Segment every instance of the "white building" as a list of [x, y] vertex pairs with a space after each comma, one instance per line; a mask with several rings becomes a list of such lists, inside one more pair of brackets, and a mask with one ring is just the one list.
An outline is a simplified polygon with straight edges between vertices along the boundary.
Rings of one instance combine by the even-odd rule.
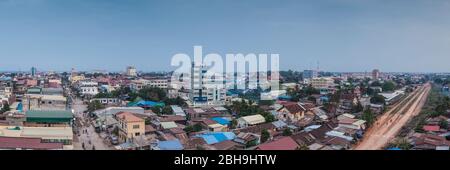
[[92, 95], [92, 96], [97, 94], [99, 93], [98, 88], [98, 84], [97, 82], [89, 81], [80, 81], [78, 86], [79, 88], [79, 92], [83, 95]]
[[393, 104], [394, 103], [398, 101], [405, 93], [405, 92], [401, 90], [397, 90], [397, 91], [390, 93], [379, 93], [379, 95], [382, 95], [385, 99], [387, 105]]
[[152, 87], [156, 88], [167, 89], [168, 87], [169, 82], [168, 79], [149, 79], [151, 80], [144, 79], [140, 79], [138, 80], [133, 80], [130, 84], [129, 86], [131, 90], [137, 91], [142, 89], [145, 87]]
[[208, 79], [206, 76], [206, 69], [203, 65], [197, 64], [192, 63], [191, 72], [191, 86], [189, 99], [191, 105], [196, 106], [225, 105], [226, 99], [226, 89], [224, 85], [223, 78], [220, 79], [221, 75], [217, 74], [212, 78]]
[[255, 115], [240, 117], [238, 120], [237, 118], [238, 124], [237, 126], [240, 128], [244, 128], [250, 126], [259, 124], [264, 123], [265, 123], [265, 119], [262, 115], [258, 114], [256, 115]]
[[132, 77], [136, 77], [137, 76], [137, 72], [136, 68], [132, 66], [128, 66], [126, 69], [126, 75]]

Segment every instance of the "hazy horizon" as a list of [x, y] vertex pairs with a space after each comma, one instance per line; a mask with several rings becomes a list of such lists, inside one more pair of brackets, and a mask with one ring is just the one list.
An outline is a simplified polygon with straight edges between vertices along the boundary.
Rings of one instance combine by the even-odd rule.
[[125, 72], [125, 67], [131, 65], [144, 72], [161, 71], [172, 71], [177, 68], [169, 66], [172, 55], [179, 53], [192, 54], [194, 45], [202, 45], [204, 54], [213, 53], [224, 55], [228, 53], [276, 53], [280, 55], [280, 69], [301, 71], [307, 69], [315, 69], [319, 62], [320, 70], [331, 72], [369, 72], [373, 69], [379, 69], [383, 72], [450, 72], [450, 5], [450, 1], [440, 0], [429, 1], [421, 0], [406, 0], [402, 1], [376, 0], [359, 1], [355, 0], [325, 0], [321, 1], [297, 0], [272, 1], [266, 0], [231, 1], [211, 0], [158, 0], [150, 1], [144, 0], [128, 1], [106, 0], [24, 0], [20, 1], [8, 0], [0, 0], [0, 59], [0, 72], [11, 71], [28, 71], [34, 66], [39, 70], [54, 71], [70, 71], [71, 67], [79, 71], [105, 70], [117, 72]]

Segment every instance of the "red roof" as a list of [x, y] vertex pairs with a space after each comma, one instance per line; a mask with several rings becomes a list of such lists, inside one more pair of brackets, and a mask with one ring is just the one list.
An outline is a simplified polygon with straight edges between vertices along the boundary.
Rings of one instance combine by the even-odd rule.
[[262, 144], [258, 146], [258, 150], [295, 150], [298, 148], [298, 144], [290, 137], [284, 137], [279, 139], [268, 143]]
[[307, 110], [302, 106], [298, 105], [300, 104], [294, 103], [292, 104], [288, 104], [283, 106], [292, 114], [294, 114], [305, 111]]
[[0, 137], [0, 148], [3, 149], [19, 149], [17, 148], [24, 149], [33, 149], [42, 150], [59, 149], [63, 149], [63, 144], [61, 143], [41, 143], [41, 139], [37, 138], [27, 138], [9, 137]]
[[440, 131], [440, 127], [437, 125], [425, 125], [427, 126], [423, 126], [423, 129], [426, 131], [436, 132]]

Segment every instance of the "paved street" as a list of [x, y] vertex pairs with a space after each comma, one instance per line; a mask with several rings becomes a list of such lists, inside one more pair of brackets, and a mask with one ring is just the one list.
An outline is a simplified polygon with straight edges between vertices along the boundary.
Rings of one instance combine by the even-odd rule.
[[73, 137], [78, 139], [74, 141], [74, 150], [83, 150], [83, 143], [84, 145], [84, 150], [93, 150], [95, 147], [95, 150], [111, 150], [115, 149], [113, 147], [109, 147], [99, 135], [100, 134], [96, 133], [94, 128], [88, 120], [87, 115], [83, 113], [87, 108], [87, 107], [81, 100], [75, 99], [74, 100], [72, 108], [73, 110], [74, 108], [74, 112], [77, 119], [78, 129], [78, 134], [77, 134]]

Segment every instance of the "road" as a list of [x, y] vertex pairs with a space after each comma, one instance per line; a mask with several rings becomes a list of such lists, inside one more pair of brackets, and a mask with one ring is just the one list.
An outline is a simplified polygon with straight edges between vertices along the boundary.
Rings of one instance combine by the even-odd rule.
[[[73, 102], [72, 108], [74, 111], [78, 126], [77, 125], [78, 132], [79, 133], [74, 136], [74, 138], [78, 138], [73, 142], [74, 148], [74, 150], [112, 150], [115, 148], [110, 147], [106, 144], [105, 144], [103, 139], [96, 133], [94, 128], [91, 124], [89, 119], [86, 114], [82, 113], [87, 109], [86, 105], [82, 103], [82, 101], [78, 99], [74, 99]], [[84, 147], [83, 149], [83, 145], [84, 143]]]
[[362, 141], [357, 144], [354, 148], [356, 150], [377, 150], [381, 149], [389, 143], [397, 134], [401, 129], [410, 119], [419, 114], [424, 104], [431, 89], [431, 85], [427, 83], [416, 90], [407, 97], [397, 103], [393, 108], [386, 112], [374, 123], [372, 127], [367, 130], [364, 136]]

